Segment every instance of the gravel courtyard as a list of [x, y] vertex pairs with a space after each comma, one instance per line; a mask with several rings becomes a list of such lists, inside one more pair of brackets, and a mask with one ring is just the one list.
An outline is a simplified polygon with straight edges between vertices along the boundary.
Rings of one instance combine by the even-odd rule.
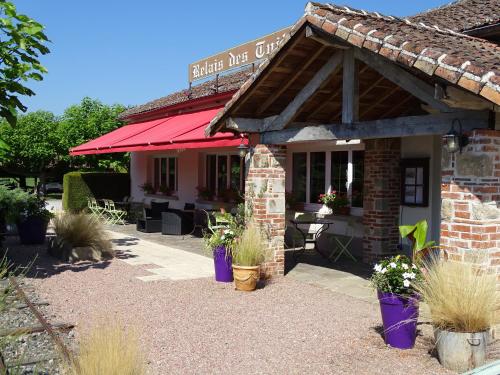
[[[137, 277], [147, 274], [148, 265], [132, 266], [118, 259], [102, 264], [91, 266], [55, 265], [42, 249], [33, 269], [39, 274], [31, 279], [42, 299], [50, 301], [51, 320], [77, 323], [77, 334], [88, 328], [95, 321], [105, 319], [117, 319], [140, 333], [151, 374], [232, 374], [236, 373], [283, 374], [432, 374], [446, 373], [429, 351], [432, 347], [428, 325], [421, 325], [422, 335], [418, 337], [416, 348], [407, 352], [386, 348], [379, 333], [380, 318], [378, 306], [324, 289], [285, 278], [269, 284], [253, 293], [236, 292], [231, 284], [220, 284], [209, 278], [179, 281], [164, 280], [149, 282], [140, 281]], [[20, 246], [15, 248], [15, 255], [26, 259], [33, 255], [33, 248]]]

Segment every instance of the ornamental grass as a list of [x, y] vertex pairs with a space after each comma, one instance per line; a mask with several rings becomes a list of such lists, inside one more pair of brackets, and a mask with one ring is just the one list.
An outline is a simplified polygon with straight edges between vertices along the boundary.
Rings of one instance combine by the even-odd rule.
[[499, 297], [496, 288], [496, 276], [478, 268], [477, 264], [466, 262], [456, 262], [433, 258], [424, 263], [424, 278], [415, 287], [429, 307], [433, 324], [437, 328], [449, 331], [474, 333], [487, 330], [496, 323], [495, 311], [499, 308]]
[[142, 375], [146, 373], [145, 366], [145, 355], [141, 352], [137, 333], [125, 330], [123, 327], [115, 323], [109, 324], [103, 324], [101, 323], [89, 331], [81, 340], [78, 354], [71, 364], [68, 373], [74, 375]]
[[233, 249], [233, 265], [250, 267], [259, 265], [266, 259], [267, 251], [267, 247], [264, 241], [260, 228], [255, 223], [250, 223], [236, 242]]
[[111, 242], [101, 222], [96, 218], [84, 213], [75, 213], [65, 212], [57, 215], [53, 220], [54, 230], [58, 239], [74, 247], [88, 247], [100, 253], [106, 258], [112, 258], [114, 255]]

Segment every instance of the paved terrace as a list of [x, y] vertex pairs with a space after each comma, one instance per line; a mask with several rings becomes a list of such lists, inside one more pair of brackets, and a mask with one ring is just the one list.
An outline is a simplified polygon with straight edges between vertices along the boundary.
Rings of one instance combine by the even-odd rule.
[[[147, 270], [151, 275], [138, 276], [141, 281], [152, 281], [165, 279], [176, 280], [191, 279], [213, 276], [213, 265], [212, 260], [204, 251], [203, 239], [193, 236], [181, 236], [163, 235], [159, 233], [145, 233], [136, 231], [135, 225], [115, 225], [108, 227], [117, 248], [121, 252], [123, 260], [131, 265], [155, 265]], [[298, 264], [292, 260], [291, 252], [287, 252], [286, 273], [287, 278], [311, 284], [372, 303], [376, 302], [375, 294], [370, 285], [368, 279], [371, 272], [370, 268], [360, 262], [355, 263], [349, 260], [341, 260], [333, 265], [314, 253], [308, 252], [302, 256]]]

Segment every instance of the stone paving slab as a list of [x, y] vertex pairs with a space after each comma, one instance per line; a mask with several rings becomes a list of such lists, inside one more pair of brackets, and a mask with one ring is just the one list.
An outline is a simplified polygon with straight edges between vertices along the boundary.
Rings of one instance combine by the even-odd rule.
[[377, 303], [376, 293], [371, 287], [369, 280], [345, 271], [317, 266], [305, 263], [298, 263], [293, 269], [289, 271], [286, 277], [318, 286], [359, 299], [372, 303]]
[[112, 231], [108, 231], [114, 243], [115, 249], [119, 251], [118, 259], [132, 266], [145, 265], [153, 265], [157, 267], [146, 270], [152, 274], [138, 277], [141, 281], [176, 280], [185, 280], [212, 277], [214, 273], [213, 260], [207, 257], [197, 254], [172, 247], [119, 233]]

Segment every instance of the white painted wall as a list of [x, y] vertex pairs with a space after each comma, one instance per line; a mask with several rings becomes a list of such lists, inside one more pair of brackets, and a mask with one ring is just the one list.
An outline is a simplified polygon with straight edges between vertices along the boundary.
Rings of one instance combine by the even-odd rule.
[[402, 138], [401, 153], [401, 158], [423, 158], [430, 157], [429, 170], [429, 207], [418, 207], [400, 206], [400, 223], [403, 225], [410, 225], [415, 223], [420, 220], [426, 219], [429, 225], [428, 240], [433, 240], [438, 241], [439, 237], [440, 217], [440, 209], [441, 195], [440, 191], [441, 177], [441, 137], [437, 136], [420, 136], [416, 137], [408, 137]]
[[[185, 203], [195, 203], [197, 207], [204, 208], [211, 208], [212, 204], [203, 204], [197, 203], [197, 187], [204, 184], [204, 156], [208, 153], [238, 153], [234, 148], [214, 148], [210, 149], [188, 149], [181, 152], [174, 151], [156, 152], [131, 152], [131, 195], [134, 201], [148, 203], [152, 200], [159, 201], [170, 201], [169, 207], [179, 209], [183, 209]], [[178, 157], [178, 190], [175, 198], [166, 197], [161, 195], [145, 195], [139, 186], [146, 182], [153, 182], [153, 157], [167, 157], [169, 156]]]

